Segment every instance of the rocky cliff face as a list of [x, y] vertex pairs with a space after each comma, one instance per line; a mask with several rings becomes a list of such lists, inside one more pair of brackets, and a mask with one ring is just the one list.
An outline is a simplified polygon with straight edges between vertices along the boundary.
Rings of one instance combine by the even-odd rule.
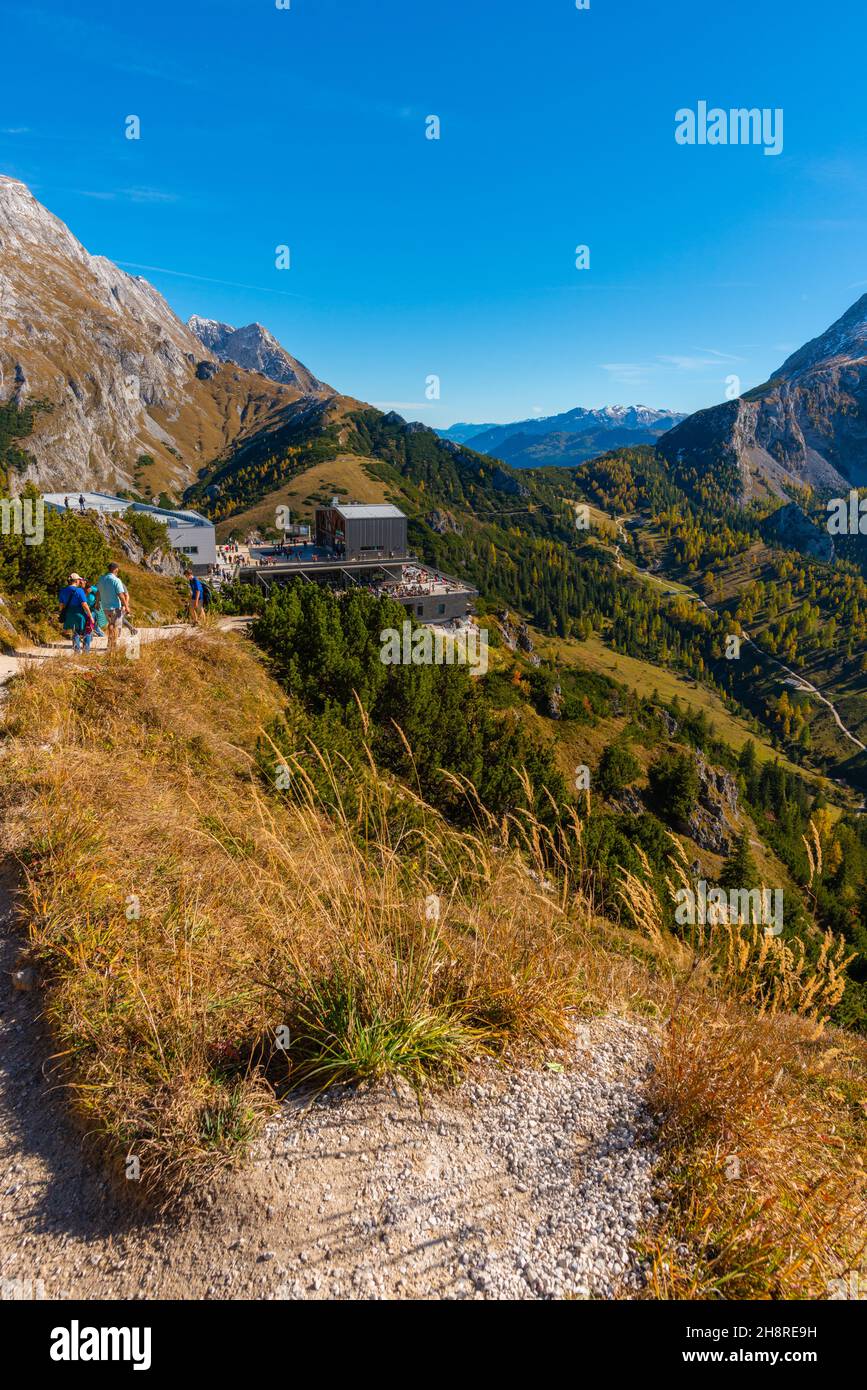
[[740, 827], [741, 816], [737, 783], [729, 772], [709, 765], [701, 752], [695, 752], [695, 761], [699, 782], [697, 805], [690, 816], [686, 827], [691, 837], [701, 848], [723, 855], [727, 854]]
[[815, 525], [797, 504], [789, 503], [767, 517], [760, 528], [765, 539], [778, 541], [785, 546], [828, 563], [834, 558], [835, 550], [832, 538], [828, 532]]
[[[0, 402], [46, 402], [51, 409], [37, 413], [33, 434], [21, 443], [33, 460], [23, 475], [47, 489], [135, 487], [142, 491], [181, 490], [194, 481], [201, 469], [245, 439], [283, 425], [307, 390], [296, 384], [282, 384], [215, 359], [146, 280], [125, 273], [103, 257], [90, 255], [59, 218], [42, 206], [23, 183], [0, 175]], [[315, 382], [319, 395], [332, 394]]]
[[305, 366], [292, 356], [262, 324], [255, 323], [236, 329], [229, 325], [193, 315], [187, 323], [190, 329], [214, 357], [222, 361], [229, 361], [250, 371], [256, 371], [272, 380], [292, 386], [306, 393], [312, 394], [323, 391], [323, 385]]
[[766, 384], [740, 398], [694, 414], [660, 438], [659, 447], [669, 461], [702, 476], [709, 472], [723, 476], [737, 501], [771, 495], [784, 496], [786, 486], [807, 484], [828, 495], [846, 491], [852, 486], [867, 486], [867, 294], [824, 333], [791, 356]]
[[147, 552], [133, 531], [122, 518], [108, 515], [102, 516], [92, 513], [92, 518], [95, 525], [109, 543], [120, 550], [128, 560], [144, 569], [166, 577], [180, 577], [184, 572], [185, 566], [177, 552], [173, 548], [164, 549], [158, 546]]

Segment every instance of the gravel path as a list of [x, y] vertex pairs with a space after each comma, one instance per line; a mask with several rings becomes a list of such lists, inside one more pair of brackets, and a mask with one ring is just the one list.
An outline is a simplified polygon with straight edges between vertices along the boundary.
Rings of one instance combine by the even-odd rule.
[[[320, 1242], [317, 1274], [290, 1278], [282, 1293], [289, 1296], [411, 1296], [504, 1298], [607, 1297], [640, 1287], [642, 1270], [632, 1248], [636, 1235], [655, 1215], [652, 1127], [641, 1100], [648, 1069], [649, 1035], [640, 1024], [610, 1017], [578, 1026], [574, 1047], [550, 1067], [509, 1072], [486, 1063], [454, 1096], [439, 1094], [421, 1116], [412, 1097], [376, 1098], [372, 1116], [369, 1095], [353, 1093], [328, 1097], [292, 1124], [281, 1118], [269, 1133], [271, 1155], [288, 1158], [305, 1195], [311, 1168], [329, 1154], [340, 1155], [339, 1163], [368, 1168], [351, 1207]], [[348, 1229], [354, 1242], [379, 1248], [380, 1258], [361, 1261], [350, 1271], [336, 1231]]]
[[10, 974], [18, 946], [9, 931], [7, 894], [0, 1009], [0, 1297], [90, 1298], [531, 1298], [607, 1296], [635, 1288], [641, 1274], [631, 1246], [636, 1232], [654, 1214], [652, 1136], [641, 1106], [650, 1039], [643, 1025], [609, 1017], [579, 1025], [573, 1047], [550, 1067], [512, 1072], [485, 1062], [459, 1089], [432, 1093], [422, 1114], [413, 1095], [390, 1085], [337, 1092], [309, 1103], [296, 1098], [274, 1117], [243, 1171], [227, 1175], [171, 1216], [151, 1218], [105, 1181], [88, 1161], [86, 1141], [70, 1128], [45, 1060], [50, 1050], [38, 1020], [38, 995], [12, 992]]

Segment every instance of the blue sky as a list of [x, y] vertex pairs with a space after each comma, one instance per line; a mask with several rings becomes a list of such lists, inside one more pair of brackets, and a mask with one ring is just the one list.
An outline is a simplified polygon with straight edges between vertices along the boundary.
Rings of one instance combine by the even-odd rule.
[[[285, 11], [269, 0], [149, 0], [148, 6], [45, 0], [28, 7], [0, 0], [5, 56], [0, 102], [0, 171], [22, 178], [89, 248], [149, 277], [183, 318], [194, 312], [235, 323], [261, 320], [317, 374], [341, 390], [433, 424], [510, 419], [580, 406], [639, 402], [688, 411], [723, 399], [731, 374], [747, 389], [765, 379], [793, 348], [823, 329], [867, 289], [867, 126], [862, 99], [867, 16], [857, 0], [824, 8], [803, 0], [732, 0], [704, 7], [691, 0], [594, 0], [581, 12], [568, 0], [293, 0]], [[699, 103], [784, 109], [784, 149], [776, 158], [753, 146], [681, 146], [674, 141], [675, 111]], [[291, 270], [275, 269], [275, 247], [291, 247]], [[590, 246], [590, 270], [575, 270], [576, 245]], [[125, 118], [141, 119], [141, 140], [125, 139]], [[424, 138], [429, 114], [441, 120], [441, 139]], [[440, 377], [440, 400], [426, 399], [426, 380]]]

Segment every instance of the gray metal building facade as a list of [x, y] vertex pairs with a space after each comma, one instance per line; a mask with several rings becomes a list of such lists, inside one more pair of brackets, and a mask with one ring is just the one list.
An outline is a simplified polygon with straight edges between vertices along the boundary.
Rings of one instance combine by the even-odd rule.
[[331, 547], [346, 560], [366, 560], [398, 558], [407, 556], [407, 518], [398, 508], [390, 504], [333, 504], [316, 509], [315, 525], [317, 545]]
[[478, 595], [476, 590], [469, 587], [461, 591], [450, 593], [397, 598], [395, 601], [403, 605], [409, 617], [419, 622], [432, 623], [444, 623], [456, 618], [466, 618], [472, 611], [473, 601]]

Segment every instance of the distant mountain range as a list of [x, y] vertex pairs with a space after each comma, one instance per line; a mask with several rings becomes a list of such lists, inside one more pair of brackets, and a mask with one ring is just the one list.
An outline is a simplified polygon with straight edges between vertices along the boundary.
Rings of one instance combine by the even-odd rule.
[[[830, 496], [867, 483], [867, 294], [826, 331], [789, 357], [768, 382], [743, 396], [689, 416], [639, 405], [574, 410], [502, 424], [461, 422], [439, 432], [382, 413], [325, 385], [258, 323], [239, 328], [196, 315], [184, 325], [152, 285], [87, 250], [18, 180], [0, 175], [0, 405], [37, 406], [19, 474], [50, 490], [85, 487], [128, 488], [147, 494], [232, 494], [232, 474], [255, 463], [265, 485], [277, 486], [288, 456], [320, 459], [347, 451], [366, 454], [375, 435], [388, 454], [425, 451], [432, 487], [458, 463], [475, 474], [483, 454], [520, 469], [550, 464], [575, 465], [622, 446], [654, 445], [681, 487], [701, 490], [709, 478], [717, 495], [736, 501], [787, 494], [787, 488], [807, 485]], [[515, 477], [500, 470], [500, 485], [516, 487]]]
[[683, 414], [641, 406], [615, 406], [592, 410], [577, 407], [557, 415], [530, 418], [507, 424], [471, 424], [459, 423], [437, 432], [444, 438], [497, 458], [517, 468], [539, 467], [548, 465], [575, 466], [602, 452], [622, 446], [653, 443], [664, 433], [686, 418]]
[[709, 473], [722, 480], [731, 497], [743, 501], [770, 495], [785, 496], [787, 487], [808, 485], [823, 493], [845, 492], [852, 486], [867, 486], [867, 298], [865, 294], [831, 327], [790, 356], [767, 382], [739, 398], [693, 414], [659, 440], [660, 452], [685, 475], [690, 471], [699, 482]]

